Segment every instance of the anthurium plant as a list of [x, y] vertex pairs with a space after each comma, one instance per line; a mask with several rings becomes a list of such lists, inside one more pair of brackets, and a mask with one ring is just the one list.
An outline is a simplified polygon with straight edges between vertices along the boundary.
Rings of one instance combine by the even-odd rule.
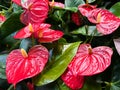
[[119, 0], [1, 0], [0, 3], [0, 90], [120, 90], [120, 43], [120, 4]]

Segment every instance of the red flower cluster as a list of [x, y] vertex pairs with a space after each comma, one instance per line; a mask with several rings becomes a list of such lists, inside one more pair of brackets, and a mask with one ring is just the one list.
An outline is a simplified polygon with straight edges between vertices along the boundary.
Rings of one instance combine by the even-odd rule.
[[32, 35], [40, 41], [38, 42], [45, 43], [52, 42], [56, 40], [57, 40], [63, 36], [63, 33], [61, 31], [55, 30], [50, 29], [50, 26], [52, 25], [43, 23], [41, 24], [31, 24], [33, 25], [30, 24], [25, 27], [19, 31], [18, 31], [14, 37], [14, 38], [19, 39], [21, 39], [29, 37]]
[[113, 53], [112, 49], [106, 46], [100, 46], [92, 49], [90, 45], [91, 44], [81, 44], [78, 49], [77, 53], [74, 57], [72, 61], [69, 65], [67, 70], [66, 71], [62, 76], [62, 80], [71, 88], [73, 89], [77, 89], [82, 88], [82, 87], [84, 83], [84, 76], [89, 76], [97, 74], [104, 71], [110, 64], [111, 62], [111, 57]]
[[[16, 39], [20, 39], [27, 38], [32, 36], [36, 39], [38, 39], [38, 41], [42, 43], [46, 43], [55, 41], [59, 39], [63, 36], [63, 32], [56, 30], [54, 30], [50, 29], [51, 25], [49, 24], [45, 24], [44, 21], [47, 17], [47, 16], [49, 9], [49, 5], [48, 0], [11, 0], [14, 2], [22, 7], [23, 7], [24, 12], [21, 14], [20, 18], [21, 20], [26, 26], [19, 31], [18, 31], [14, 37]], [[28, 55], [24, 49], [18, 49], [11, 51], [7, 58], [6, 69], [6, 73], [8, 82], [14, 84], [14, 86], [19, 82], [25, 79], [30, 78], [40, 73], [43, 69], [48, 60], [49, 54], [48, 50], [44, 46], [40, 45], [35, 45], [29, 50]]]
[[81, 4], [78, 8], [82, 15], [87, 17], [89, 21], [97, 25], [96, 26], [96, 27], [99, 32], [105, 35], [110, 34], [116, 30], [120, 25], [120, 19], [110, 12], [108, 10], [104, 9], [96, 8], [97, 7], [92, 5], [86, 4], [82, 5]]

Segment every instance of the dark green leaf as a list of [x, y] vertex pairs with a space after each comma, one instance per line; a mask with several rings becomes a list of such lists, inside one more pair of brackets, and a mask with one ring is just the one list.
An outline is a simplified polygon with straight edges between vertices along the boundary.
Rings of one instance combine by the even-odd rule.
[[11, 34], [2, 40], [5, 42], [1, 42], [1, 43], [4, 49], [5, 47], [6, 51], [8, 48], [8, 50], [13, 49], [17, 47], [18, 47], [18, 45], [20, 42], [20, 40], [17, 40], [13, 38], [14, 34]]
[[58, 58], [56, 58], [58, 59], [53, 61], [55, 62], [52, 62], [48, 65], [47, 66], [45, 70], [39, 75], [34, 78], [33, 81], [35, 85], [40, 86], [50, 83], [54, 81], [62, 75], [66, 69], [68, 65], [72, 59], [75, 55], [77, 51], [78, 47], [80, 43], [81, 42], [75, 42], [77, 43], [72, 43], [64, 46], [63, 49], [62, 55]]
[[66, 86], [66, 85], [60, 78], [59, 80], [58, 78], [57, 83], [59, 90], [70, 90], [70, 88]]
[[65, 0], [65, 6], [68, 7], [78, 7], [78, 5], [83, 4], [85, 4], [84, 0]]
[[117, 16], [120, 17], [120, 12], [119, 14], [120, 8], [120, 2], [117, 2], [117, 3], [113, 5], [110, 9], [111, 12]]
[[6, 60], [7, 54], [2, 54], [4, 55], [0, 55], [0, 78], [2, 79], [6, 79], [5, 69], [6, 65]]
[[102, 90], [101, 87], [102, 86], [98, 83], [96, 81], [94, 77], [86, 77], [85, 82], [85, 83], [82, 89], [79, 90]]
[[20, 16], [21, 12], [17, 13], [14, 13], [1, 25], [0, 30], [0, 39], [2, 39], [14, 32], [22, 28], [23, 26], [22, 22], [21, 24], [19, 17], [20, 19]]

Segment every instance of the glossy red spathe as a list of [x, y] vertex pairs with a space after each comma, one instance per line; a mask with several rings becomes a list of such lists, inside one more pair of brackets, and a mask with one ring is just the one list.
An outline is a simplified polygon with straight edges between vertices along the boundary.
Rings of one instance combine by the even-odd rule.
[[97, 74], [104, 71], [110, 64], [111, 62], [111, 58], [113, 53], [112, 49], [106, 46], [102, 46], [96, 47], [92, 49], [91, 45], [89, 44], [81, 44], [78, 49], [77, 53], [70, 64], [69, 64], [68, 68], [72, 71], [73, 75], [78, 75], [89, 76]]
[[47, 17], [49, 9], [49, 4], [48, 0], [11, 0], [22, 7], [24, 11], [21, 15], [20, 17], [21, 21], [22, 22], [27, 25], [27, 24], [32, 23], [43, 23]]
[[6, 74], [8, 82], [14, 85], [15, 87], [16, 83], [17, 83], [25, 79], [30, 78], [40, 73], [44, 68], [48, 60], [49, 53], [47, 49], [43, 46], [41, 45], [37, 45], [33, 47], [29, 50], [28, 55], [24, 52], [20, 52], [22, 51], [19, 49], [18, 49], [11, 51], [7, 58], [6, 69]]
[[77, 90], [83, 87], [84, 81], [84, 76], [73, 75], [71, 71], [67, 69], [61, 77], [65, 84], [73, 90]]
[[81, 4], [83, 5], [79, 5], [78, 8], [80, 12], [82, 15], [87, 17], [90, 11], [96, 8], [96, 6], [95, 5], [85, 4]]
[[35, 36], [33, 37], [39, 40], [38, 41], [42, 43], [46, 43], [55, 41], [59, 39], [63, 36], [63, 32], [58, 30], [54, 30], [50, 29], [51, 25], [49, 24], [41, 23], [43, 24], [30, 24], [28, 25], [24, 28], [17, 32], [15, 36], [13, 37], [16, 39], [20, 39], [30, 37], [31, 35]]

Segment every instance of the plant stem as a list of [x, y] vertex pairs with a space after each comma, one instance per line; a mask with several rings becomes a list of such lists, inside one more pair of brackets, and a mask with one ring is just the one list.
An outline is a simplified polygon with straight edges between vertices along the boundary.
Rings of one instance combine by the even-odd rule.
[[13, 87], [15, 86], [11, 85], [10, 86], [7, 90], [13, 90]]

